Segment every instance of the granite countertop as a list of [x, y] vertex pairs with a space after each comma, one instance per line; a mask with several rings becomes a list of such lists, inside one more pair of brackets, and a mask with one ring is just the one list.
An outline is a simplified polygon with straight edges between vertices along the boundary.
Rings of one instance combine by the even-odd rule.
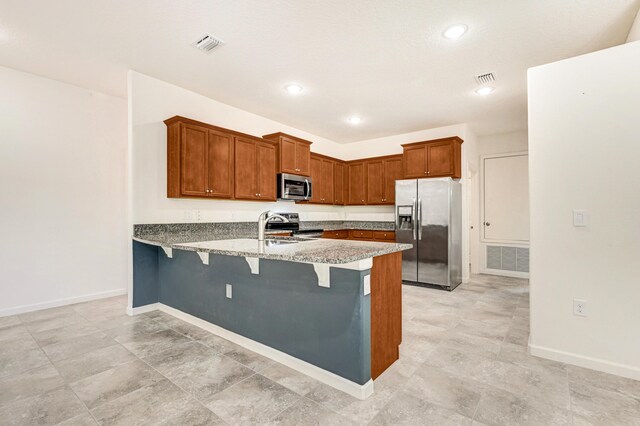
[[[268, 237], [269, 233], [282, 233], [283, 231], [267, 231], [267, 240], [287, 241], [296, 242], [279, 244], [259, 242], [257, 238], [257, 224], [253, 222], [233, 222], [229, 223], [208, 223], [135, 225], [133, 239], [143, 243], [182, 250], [204, 252], [217, 254], [314, 263], [343, 264], [409, 249], [413, 246], [409, 244], [388, 243], [367, 241], [316, 239], [289, 237]], [[321, 228], [327, 230], [349, 229], [368, 230], [394, 230], [394, 222], [336, 221], [307, 221], [301, 223], [300, 229], [316, 229]]]
[[413, 245], [407, 244], [387, 243], [344, 240], [285, 238], [269, 239], [261, 242], [256, 239], [237, 239], [187, 243], [173, 245], [174, 249], [203, 252], [225, 255], [251, 257], [309, 263], [338, 264], [344, 264], [373, 257], [410, 249]]

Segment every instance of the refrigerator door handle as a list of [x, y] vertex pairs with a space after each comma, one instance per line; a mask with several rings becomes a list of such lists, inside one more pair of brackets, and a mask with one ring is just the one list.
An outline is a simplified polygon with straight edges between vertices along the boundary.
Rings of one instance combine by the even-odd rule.
[[412, 224], [413, 240], [416, 240], [416, 229], [417, 225], [416, 220], [416, 198], [413, 198], [412, 205]]
[[418, 240], [422, 240], [422, 223], [421, 225], [422, 217], [422, 202], [420, 198], [419, 197], [417, 207], [418, 225]]

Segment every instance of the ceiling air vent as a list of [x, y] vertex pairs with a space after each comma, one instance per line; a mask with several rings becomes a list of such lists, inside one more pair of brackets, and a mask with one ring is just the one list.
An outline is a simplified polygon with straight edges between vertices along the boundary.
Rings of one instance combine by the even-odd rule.
[[205, 52], [209, 52], [220, 45], [222, 41], [208, 34], [205, 34], [192, 44], [196, 48]]
[[475, 81], [476, 80], [478, 84], [486, 84], [491, 83], [495, 81], [495, 75], [492, 73], [483, 73], [485, 74], [480, 74], [476, 76], [475, 77]]

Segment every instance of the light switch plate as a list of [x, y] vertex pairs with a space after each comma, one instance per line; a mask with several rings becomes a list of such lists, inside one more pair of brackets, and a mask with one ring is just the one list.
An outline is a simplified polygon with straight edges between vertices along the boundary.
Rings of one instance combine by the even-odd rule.
[[367, 295], [371, 293], [370, 273], [364, 277], [364, 295]]
[[232, 285], [230, 284], [226, 284], [226, 297], [230, 299], [232, 298]]
[[574, 227], [584, 227], [588, 226], [588, 212], [585, 210], [573, 210], [573, 223]]

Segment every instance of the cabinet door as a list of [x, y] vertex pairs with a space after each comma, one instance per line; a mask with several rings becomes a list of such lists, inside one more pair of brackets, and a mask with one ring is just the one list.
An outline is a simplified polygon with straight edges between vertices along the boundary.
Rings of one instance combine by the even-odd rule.
[[208, 128], [185, 124], [182, 128], [181, 159], [181, 194], [185, 196], [208, 196], [207, 147]]
[[373, 160], [365, 162], [366, 172], [366, 200], [367, 204], [382, 204], [384, 201], [384, 165], [382, 160]]
[[403, 178], [402, 157], [384, 160], [384, 195], [383, 202], [386, 204], [395, 204], [395, 181]]
[[234, 150], [234, 139], [232, 135], [221, 132], [210, 130], [208, 136], [208, 187], [210, 196], [225, 198], [231, 198], [233, 194]]
[[418, 146], [404, 148], [403, 162], [404, 164], [404, 178], [419, 178], [426, 177], [427, 173], [427, 159], [425, 145], [420, 145]]
[[334, 165], [334, 204], [341, 205], [345, 203], [345, 171], [346, 167], [345, 167], [344, 163], [336, 162]]
[[443, 142], [430, 143], [426, 146], [427, 152], [427, 175], [430, 177], [451, 176], [455, 173], [454, 166], [454, 146], [452, 142], [447, 141]]
[[364, 162], [358, 162], [354, 163], [348, 163], [348, 205], [365, 205], [365, 166]]
[[295, 159], [296, 169], [295, 173], [299, 175], [308, 176], [310, 175], [310, 145], [306, 143], [300, 142], [295, 142]]
[[321, 177], [322, 195], [321, 202], [325, 204], [333, 204], [334, 196], [334, 161], [326, 159], [323, 159], [321, 163]]
[[257, 169], [258, 191], [258, 198], [261, 200], [271, 200], [275, 201], [277, 197], [276, 188], [276, 148], [273, 144], [257, 142]]
[[235, 144], [235, 198], [240, 199], [258, 199], [257, 167], [258, 165], [257, 156], [257, 146], [255, 141], [237, 136]]
[[296, 148], [297, 142], [293, 140], [282, 137], [280, 141], [280, 170], [285, 173], [297, 174], [296, 157]]
[[310, 156], [310, 175], [312, 183], [312, 195], [308, 202], [315, 203], [321, 203], [322, 198], [324, 197], [323, 193], [322, 178], [322, 162], [321, 158], [314, 156]]

